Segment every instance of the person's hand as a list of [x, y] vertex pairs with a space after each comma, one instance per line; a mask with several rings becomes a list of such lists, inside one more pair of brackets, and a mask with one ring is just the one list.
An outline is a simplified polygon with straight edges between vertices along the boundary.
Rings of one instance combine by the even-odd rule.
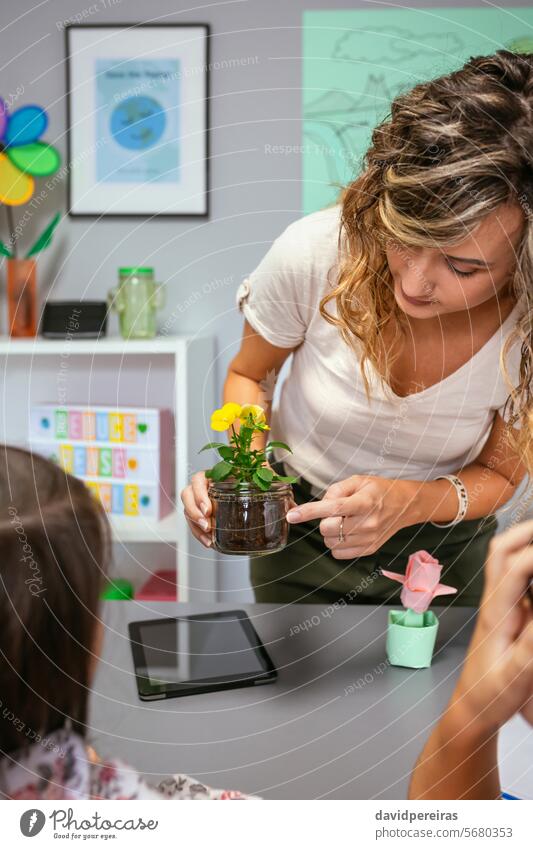
[[[410, 512], [413, 490], [408, 486], [413, 483], [409, 481], [385, 479], [379, 477], [354, 475], [329, 487], [321, 500], [301, 504], [286, 516], [290, 523], [321, 519], [319, 530], [336, 559], [349, 559], [375, 553], [397, 530], [415, 522]], [[343, 530], [344, 540], [339, 542], [340, 519], [344, 515]]]
[[[201, 471], [194, 474], [189, 485], [182, 490], [180, 495], [184, 508], [185, 516], [194, 537], [206, 547], [210, 547], [212, 543], [211, 535], [212, 531], [212, 504], [208, 492], [208, 480], [205, 476], [205, 471]], [[292, 497], [289, 509], [296, 506]], [[263, 465], [272, 468], [268, 462]]]
[[471, 723], [475, 729], [490, 733], [497, 730], [516, 713], [521, 712], [533, 726], [533, 607], [529, 590], [533, 574], [533, 521], [526, 521], [492, 539], [486, 565], [484, 591], [475, 630], [453, 700], [455, 710], [461, 712], [461, 723]]
[[192, 476], [191, 481], [180, 493], [186, 519], [194, 537], [206, 547], [210, 547], [212, 543], [211, 536], [211, 526], [212, 506], [208, 491], [208, 480], [205, 476], [205, 471], [199, 471]]

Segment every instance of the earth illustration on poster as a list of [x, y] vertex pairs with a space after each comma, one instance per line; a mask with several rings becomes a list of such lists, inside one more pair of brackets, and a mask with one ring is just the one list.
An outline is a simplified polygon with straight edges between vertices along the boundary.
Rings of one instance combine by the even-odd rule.
[[96, 166], [98, 180], [102, 182], [177, 182], [179, 178], [179, 60], [97, 59], [96, 63], [97, 147]]

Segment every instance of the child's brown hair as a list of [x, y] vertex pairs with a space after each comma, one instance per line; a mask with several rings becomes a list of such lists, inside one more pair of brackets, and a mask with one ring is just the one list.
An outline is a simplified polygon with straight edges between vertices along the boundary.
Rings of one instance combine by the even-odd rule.
[[0, 754], [7, 754], [61, 727], [68, 717], [77, 732], [84, 735], [94, 642], [98, 626], [99, 601], [109, 556], [109, 527], [103, 510], [82, 482], [45, 459], [18, 448], [0, 446]]

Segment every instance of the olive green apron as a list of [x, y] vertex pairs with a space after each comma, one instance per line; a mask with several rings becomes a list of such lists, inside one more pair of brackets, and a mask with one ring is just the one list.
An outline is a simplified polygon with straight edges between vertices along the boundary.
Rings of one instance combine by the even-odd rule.
[[[270, 554], [251, 556], [250, 561], [250, 573], [256, 602], [342, 604], [361, 603], [365, 604], [398, 603], [402, 586], [381, 575], [382, 568], [405, 573], [409, 554], [424, 548], [443, 565], [441, 581], [458, 589], [457, 595], [443, 597], [442, 603], [477, 607], [482, 593], [484, 565], [489, 542], [497, 529], [497, 518], [492, 514], [481, 519], [465, 520], [452, 527], [438, 528], [428, 522], [416, 524], [400, 529], [374, 553], [349, 560], [335, 559], [325, 544], [319, 529], [319, 520], [290, 525], [288, 545], [283, 550]], [[294, 499], [297, 504], [319, 500], [312, 495], [309, 482], [301, 478], [293, 485]], [[280, 474], [286, 474], [282, 461], [271, 461], [272, 467]]]

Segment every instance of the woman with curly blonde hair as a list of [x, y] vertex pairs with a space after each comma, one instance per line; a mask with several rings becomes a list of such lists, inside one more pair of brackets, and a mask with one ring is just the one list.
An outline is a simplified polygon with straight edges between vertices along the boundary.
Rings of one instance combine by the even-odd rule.
[[[292, 354], [291, 367], [272, 412], [270, 438], [290, 444], [293, 454], [276, 449], [270, 462], [276, 470], [298, 475], [288, 548], [278, 553], [251, 558], [251, 576], [258, 602], [377, 602], [395, 600], [396, 592], [381, 574], [382, 565], [401, 570], [414, 549], [426, 549], [443, 563], [445, 580], [459, 589], [454, 604], [477, 604], [481, 595], [487, 546], [497, 527], [495, 511], [504, 506], [533, 467], [531, 377], [533, 360], [530, 293], [533, 277], [533, 56], [501, 50], [491, 56], [472, 57], [460, 70], [416, 86], [393, 101], [389, 117], [374, 129], [363, 172], [342, 191], [338, 203], [290, 224], [239, 288], [236, 301], [246, 320], [241, 348], [229, 366], [223, 400], [264, 404], [261, 382]], [[211, 513], [204, 472], [198, 472], [181, 495], [193, 534], [207, 545]]]

